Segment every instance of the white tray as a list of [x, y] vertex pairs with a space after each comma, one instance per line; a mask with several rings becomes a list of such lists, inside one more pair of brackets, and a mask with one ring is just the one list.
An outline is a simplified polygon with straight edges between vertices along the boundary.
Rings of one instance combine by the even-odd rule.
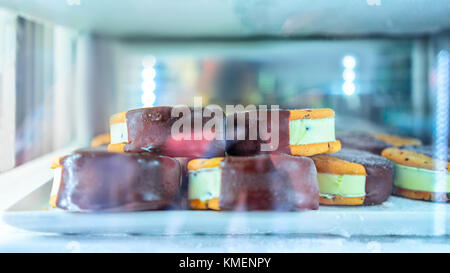
[[108, 234], [115, 233], [172, 235], [177, 234], [268, 234], [272, 233], [285, 234], [329, 234], [345, 236], [360, 235], [416, 235], [425, 236], [450, 234], [450, 216], [448, 212], [450, 204], [439, 204], [412, 200], [396, 197], [392, 197], [382, 205], [366, 207], [346, 207], [322, 206], [316, 211], [294, 212], [227, 212], [205, 211], [164, 211], [113, 213], [71, 213], [57, 209], [49, 209], [47, 203], [50, 190], [50, 181], [18, 202], [3, 213], [3, 221], [12, 226], [25, 230], [54, 233], [99, 234]]

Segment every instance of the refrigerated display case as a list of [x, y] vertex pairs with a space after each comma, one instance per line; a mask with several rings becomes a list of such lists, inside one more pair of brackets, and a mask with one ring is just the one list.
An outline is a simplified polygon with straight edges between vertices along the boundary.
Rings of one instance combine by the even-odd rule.
[[[204, 105], [278, 105], [281, 109], [332, 108], [335, 113], [337, 134], [354, 131], [391, 134], [412, 137], [432, 147], [434, 157], [448, 161], [450, 102], [449, 80], [450, 44], [450, 2], [443, 0], [430, 2], [425, 0], [405, 1], [364, 0], [352, 1], [180, 1], [24, 0], [0, 0], [0, 142], [2, 149], [0, 160], [0, 208], [2, 212], [0, 251], [39, 252], [192, 252], [450, 252], [450, 216], [447, 203], [413, 200], [392, 195], [383, 204], [372, 206], [323, 206], [313, 211], [219, 211], [168, 210], [139, 212], [73, 213], [51, 208], [48, 204], [53, 178], [52, 159], [89, 145], [95, 136], [109, 132], [109, 117], [115, 113], [143, 107], [184, 105], [193, 105], [194, 97], [201, 98]], [[435, 183], [447, 183], [448, 170]]]

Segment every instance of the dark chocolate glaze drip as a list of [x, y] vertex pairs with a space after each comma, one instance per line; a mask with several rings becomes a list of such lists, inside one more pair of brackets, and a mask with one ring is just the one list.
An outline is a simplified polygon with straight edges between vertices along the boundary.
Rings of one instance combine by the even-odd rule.
[[[436, 159], [436, 158], [440, 156], [442, 157], [442, 153], [441, 155], [438, 155], [438, 153], [435, 153], [434, 147], [430, 145], [426, 146], [408, 146], [401, 148], [403, 149], [421, 154], [431, 157]], [[445, 160], [450, 160], [450, 147], [448, 148], [447, 149], [447, 155], [446, 153], [447, 158], [440, 158], [438, 159]]]
[[173, 201], [180, 188], [181, 168], [178, 161], [168, 157], [149, 154], [136, 154], [114, 153], [99, 151], [79, 151], [60, 160], [63, 167], [61, 182], [57, 197], [57, 207], [72, 211], [129, 211], [162, 209], [170, 205]]
[[[126, 113], [129, 141], [125, 147], [125, 152], [152, 152], [173, 157], [186, 157], [191, 158], [208, 157], [223, 156], [225, 151], [225, 140], [221, 139], [205, 140], [185, 140], [177, 141], [171, 140], [171, 129], [173, 124], [184, 116], [180, 113], [180, 117], [171, 117], [172, 107], [161, 106], [159, 107], [154, 107], [131, 110]], [[191, 106], [191, 128], [192, 134], [195, 132], [194, 121], [198, 115], [202, 115], [202, 111], [195, 111]], [[214, 118], [214, 114], [213, 117], [205, 117], [201, 116], [202, 128], [209, 121]], [[223, 114], [223, 121], [226, 119]]]
[[387, 148], [393, 146], [383, 141], [376, 138], [371, 134], [363, 132], [346, 132], [348, 133], [339, 134], [336, 138], [340, 140], [343, 148], [350, 148], [367, 151], [374, 154], [380, 155], [382, 151]]
[[[227, 135], [226, 151], [228, 155], [243, 156], [248, 156], [266, 153], [283, 153], [290, 154], [289, 139], [289, 122], [290, 110], [266, 110], [267, 116], [259, 115], [258, 111], [255, 112], [257, 116], [256, 121], [257, 135], [255, 140], [250, 140], [249, 133], [250, 119], [255, 111], [240, 112], [228, 115], [227, 116], [227, 127], [229, 124], [228, 119], [234, 120], [234, 130], [232, 136]], [[266, 124], [269, 134], [272, 130], [271, 128], [272, 112], [277, 111], [279, 115], [279, 144], [276, 150], [268, 152], [261, 152], [261, 144], [266, 143], [270, 143], [271, 139], [265, 140], [261, 137], [259, 123]], [[244, 132], [245, 129], [245, 137], [242, 141], [237, 138], [239, 132]], [[245, 121], [242, 125], [238, 123], [238, 116], [243, 115]]]
[[318, 209], [319, 203], [319, 194], [316, 169], [312, 160], [305, 157], [295, 157], [288, 155], [282, 155], [273, 154], [269, 155], [260, 155], [252, 157], [228, 157], [223, 161], [221, 190], [219, 204], [220, 208], [224, 210], [285, 210], [308, 209]]
[[380, 204], [387, 200], [392, 193], [393, 183], [393, 163], [387, 159], [383, 157], [364, 151], [347, 148], [343, 148], [338, 152], [330, 155], [347, 161], [360, 164], [364, 166], [367, 174], [365, 192], [366, 190], [366, 197], [364, 203], [366, 205], [371, 205]]

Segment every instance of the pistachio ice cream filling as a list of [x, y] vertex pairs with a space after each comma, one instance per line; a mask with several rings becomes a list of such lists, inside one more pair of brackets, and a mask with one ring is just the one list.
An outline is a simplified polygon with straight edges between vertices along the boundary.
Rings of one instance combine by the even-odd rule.
[[124, 122], [120, 123], [110, 124], [110, 130], [111, 144], [115, 144], [126, 143], [128, 142], [128, 130], [126, 122]]
[[317, 143], [321, 143], [332, 142], [336, 141], [335, 136], [335, 117], [327, 117], [329, 118], [313, 119], [301, 119], [293, 120], [289, 121], [289, 145], [304, 145]]
[[317, 177], [318, 179], [319, 188], [320, 196], [330, 198], [334, 195], [339, 195], [345, 197], [362, 197], [366, 195], [365, 190], [366, 176], [362, 175], [344, 175], [324, 173], [318, 173]]
[[406, 189], [415, 191], [434, 192], [443, 192], [450, 193], [450, 174], [447, 172], [430, 170], [421, 168], [417, 168], [403, 165], [399, 164], [395, 164], [394, 182], [394, 186]]
[[[335, 136], [335, 117], [328, 117], [330, 118], [314, 119], [300, 119], [289, 121], [289, 145], [304, 145], [316, 143], [324, 143], [336, 141]], [[110, 124], [110, 128], [111, 144], [128, 143], [128, 130], [126, 122]]]
[[62, 167], [59, 167], [54, 170], [54, 177], [52, 185], [51, 192], [50, 196], [56, 196], [58, 193], [61, 182], [62, 174]]
[[188, 196], [189, 200], [198, 199], [202, 202], [215, 198], [219, 198], [221, 185], [221, 179], [222, 171], [220, 167], [213, 167], [211, 168], [206, 168], [195, 170], [189, 171], [189, 181]]

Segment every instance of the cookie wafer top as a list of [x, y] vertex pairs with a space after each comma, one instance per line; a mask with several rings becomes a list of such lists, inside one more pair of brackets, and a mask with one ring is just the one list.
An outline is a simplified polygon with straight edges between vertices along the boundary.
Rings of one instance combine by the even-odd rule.
[[[435, 152], [433, 148], [433, 146], [428, 145], [426, 146], [411, 146], [405, 147], [402, 149], [407, 150], [413, 152], [418, 153], [431, 157], [435, 158], [439, 156], [440, 155], [435, 154]], [[448, 161], [450, 158], [450, 149], [447, 149], [447, 154], [446, 152], [447, 159], [444, 159]], [[442, 160], [444, 160], [443, 158]]]
[[343, 148], [338, 152], [331, 155], [317, 155], [312, 157], [316, 165], [318, 172], [337, 174], [367, 175], [366, 171], [364, 166], [392, 167], [392, 163], [388, 160], [384, 158], [365, 151], [363, 151], [347, 148]]
[[344, 148], [339, 151], [339, 152], [332, 154], [333, 157], [336, 157], [350, 162], [368, 166], [391, 167], [392, 163], [388, 160], [380, 156], [364, 151], [348, 148]]
[[355, 175], [367, 175], [364, 167], [360, 164], [350, 162], [333, 156], [325, 155], [317, 155], [312, 157], [315, 164], [316, 168], [319, 173], [324, 173], [344, 175], [348, 174]]
[[411, 167], [422, 168], [432, 170], [439, 170], [435, 168], [439, 165], [446, 166], [445, 170], [449, 171], [450, 163], [447, 161], [450, 157], [450, 153], [447, 153], [447, 160], [441, 160], [441, 164], [437, 164], [439, 160], [435, 159], [432, 146], [417, 146], [415, 147], [393, 148], [388, 148], [382, 151], [382, 156], [386, 157], [396, 163], [407, 166]]
[[406, 146], [414, 146], [421, 145], [421, 141], [417, 139], [397, 136], [384, 134], [373, 134], [374, 137], [387, 143], [397, 147]]
[[375, 134], [357, 131], [352, 131], [338, 134], [337, 138], [342, 142], [343, 147], [346, 147], [361, 150], [368, 151], [375, 154], [381, 154], [382, 150], [392, 146], [397, 147], [412, 145], [419, 145], [421, 144], [420, 140], [412, 138], [402, 137], [384, 134]]
[[293, 110], [289, 110], [290, 113], [289, 120], [306, 119], [320, 119], [330, 117], [334, 117], [335, 115], [334, 111], [332, 109], [326, 108], [322, 108], [324, 109], [307, 109]]

